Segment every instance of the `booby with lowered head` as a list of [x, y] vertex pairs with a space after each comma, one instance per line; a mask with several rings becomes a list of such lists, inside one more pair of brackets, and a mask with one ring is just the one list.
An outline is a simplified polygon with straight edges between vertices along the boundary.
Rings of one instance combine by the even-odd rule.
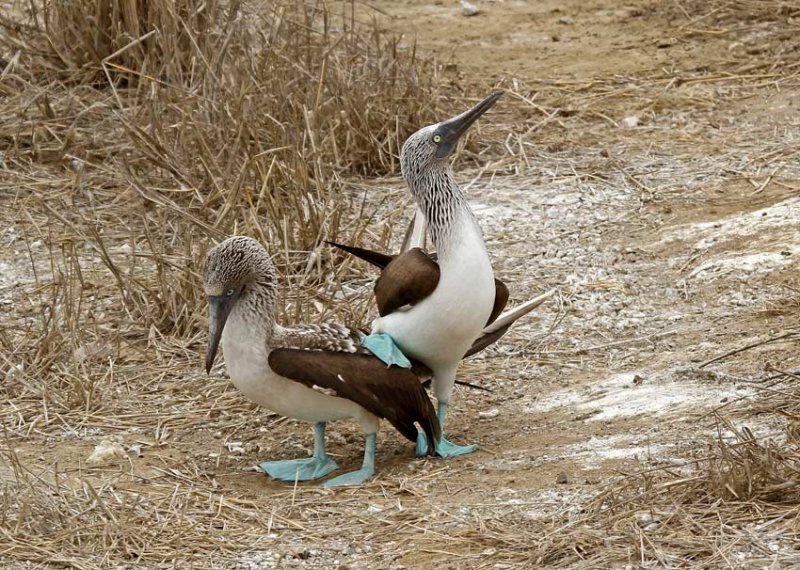
[[[450, 159], [461, 137], [472, 124], [495, 104], [504, 92], [494, 92], [469, 110], [451, 119], [421, 129], [406, 139], [401, 152], [401, 171], [417, 203], [419, 224], [427, 226], [438, 257], [436, 262], [418, 248], [412, 248], [390, 260], [376, 284], [376, 292], [381, 316], [373, 322], [372, 334], [365, 339], [365, 345], [387, 362], [396, 361], [392, 345], [397, 345], [402, 353], [425, 364], [433, 373], [433, 389], [438, 401], [437, 413], [443, 434], [447, 411], [455, 382], [458, 364], [491, 320], [504, 307], [507, 297], [498, 300], [499, 292], [481, 230], [453, 173]], [[443, 437], [432, 445], [438, 455], [447, 457], [473, 452], [477, 445], [459, 446]], [[430, 441], [421, 433], [417, 441], [417, 453], [422, 456], [430, 451]], [[415, 228], [411, 233], [411, 241], [418, 240], [425, 232]]]
[[209, 341], [205, 371], [210, 372], [219, 344], [223, 349], [228, 373], [235, 386], [252, 401], [285, 416], [314, 423], [314, 446], [312, 458], [264, 462], [259, 466], [273, 478], [290, 481], [322, 478], [338, 468], [325, 451], [325, 424], [330, 421], [352, 418], [358, 421], [365, 435], [365, 452], [362, 468], [327, 481], [326, 486], [361, 484], [373, 475], [379, 419], [384, 418], [409, 440], [416, 441], [420, 438], [415, 422], [421, 426], [428, 440], [438, 441], [441, 433], [435, 410], [421, 383], [421, 376], [430, 373], [422, 367], [415, 369], [388, 367], [361, 346], [362, 334], [339, 324], [283, 326], [276, 321], [276, 308], [279, 289], [276, 271], [268, 253], [259, 243], [249, 237], [235, 236], [225, 240], [208, 253], [204, 274], [204, 289], [209, 303]]

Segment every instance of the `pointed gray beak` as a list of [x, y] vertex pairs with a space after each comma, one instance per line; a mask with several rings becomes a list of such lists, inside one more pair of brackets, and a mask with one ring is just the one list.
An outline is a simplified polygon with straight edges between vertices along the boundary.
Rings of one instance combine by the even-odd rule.
[[214, 361], [225, 324], [233, 306], [236, 296], [208, 296], [209, 312], [209, 342], [207, 350], [205, 363], [207, 374], [209, 374]]
[[451, 119], [440, 123], [434, 134], [441, 135], [441, 140], [438, 144], [436, 152], [436, 157], [441, 159], [450, 156], [456, 148], [459, 140], [471, 125], [482, 115], [492, 107], [495, 103], [504, 93], [503, 91], [496, 91], [469, 110]]

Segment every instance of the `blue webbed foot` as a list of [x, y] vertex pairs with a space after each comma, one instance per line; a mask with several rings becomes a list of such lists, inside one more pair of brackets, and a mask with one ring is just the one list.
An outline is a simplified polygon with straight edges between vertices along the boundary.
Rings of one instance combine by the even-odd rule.
[[367, 466], [355, 471], [338, 476], [323, 483], [323, 486], [328, 487], [351, 485], [359, 485], [370, 479], [374, 473], [374, 467]]
[[259, 467], [271, 477], [278, 480], [287, 481], [307, 481], [321, 478], [329, 474], [339, 468], [335, 461], [326, 455], [322, 457], [313, 456], [308, 458], [293, 460], [274, 461], [261, 463]]
[[411, 368], [412, 364], [390, 336], [384, 333], [374, 333], [366, 336], [362, 340], [362, 345], [366, 348], [373, 354], [389, 366], [393, 365], [404, 368]]
[[436, 444], [435, 449], [437, 455], [445, 458], [468, 454], [477, 450], [478, 448], [477, 444], [470, 444], [462, 446], [453, 443], [444, 437]]
[[[462, 446], [453, 443], [443, 436], [436, 444], [435, 449], [436, 455], [445, 458], [468, 454], [477, 450], [478, 446], [473, 444]], [[428, 443], [425, 434], [420, 432], [418, 435], [416, 445], [416, 453], [417, 457], [421, 457], [427, 455], [428, 451]]]
[[376, 433], [366, 434], [364, 459], [361, 469], [341, 475], [325, 482], [322, 486], [329, 487], [351, 485], [359, 485], [371, 478], [375, 471]]
[[273, 479], [292, 482], [297, 481], [307, 481], [322, 478], [338, 468], [337, 464], [325, 452], [325, 422], [319, 422], [314, 425], [314, 449], [311, 457], [301, 459], [264, 462], [258, 466]]

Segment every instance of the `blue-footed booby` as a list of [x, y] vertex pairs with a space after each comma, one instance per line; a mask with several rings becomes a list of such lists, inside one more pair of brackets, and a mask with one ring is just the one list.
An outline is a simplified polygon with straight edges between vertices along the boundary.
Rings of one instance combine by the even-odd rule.
[[279, 285], [275, 268], [267, 251], [256, 240], [236, 235], [225, 240], [208, 253], [204, 274], [204, 289], [209, 303], [209, 342], [206, 357], [206, 371], [210, 372], [218, 347], [221, 343], [229, 376], [236, 387], [249, 399], [282, 415], [314, 423], [314, 455], [305, 459], [263, 462], [260, 467], [273, 478], [290, 481], [322, 478], [338, 468], [336, 463], [325, 453], [325, 422], [349, 418], [357, 419], [365, 435], [365, 452], [361, 469], [329, 480], [324, 485], [333, 486], [362, 483], [373, 475], [379, 419], [384, 418], [409, 440], [417, 442], [419, 435], [415, 422], [421, 426], [428, 440], [438, 441], [441, 433], [436, 413], [420, 380], [430, 372], [421, 367], [414, 369], [388, 367], [361, 346], [363, 334], [339, 324], [282, 326], [275, 317]]
[[[471, 109], [451, 119], [420, 129], [406, 140], [401, 150], [401, 171], [417, 204], [417, 222], [407, 236], [406, 242], [417, 246], [424, 237], [426, 224], [437, 253], [435, 260], [416, 246], [394, 257], [379, 259], [372, 255], [375, 264], [384, 268], [374, 287], [380, 315], [373, 323], [372, 334], [365, 339], [365, 345], [387, 362], [397, 362], [404, 355], [424, 363], [433, 372], [433, 389], [438, 401], [437, 415], [443, 434], [446, 416], [456, 378], [458, 363], [480, 339], [483, 329], [493, 326], [494, 341], [506, 331], [493, 320], [506, 304], [508, 289], [495, 279], [481, 230], [454, 175], [450, 159], [465, 131], [502, 96], [502, 92], [494, 92]], [[446, 457], [470, 453], [476, 449], [475, 445], [462, 446], [452, 443], [443, 436], [433, 446], [437, 454]], [[417, 442], [417, 455], [429, 454], [431, 445], [427, 437], [420, 433]]]

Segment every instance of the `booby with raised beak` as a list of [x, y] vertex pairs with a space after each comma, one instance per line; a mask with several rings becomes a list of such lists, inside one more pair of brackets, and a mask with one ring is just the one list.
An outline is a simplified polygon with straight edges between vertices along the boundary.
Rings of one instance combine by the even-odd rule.
[[[380, 315], [373, 323], [371, 335], [365, 338], [365, 346], [387, 363], [407, 365], [406, 357], [422, 362], [433, 371], [433, 389], [438, 401], [437, 415], [443, 434], [448, 407], [455, 383], [458, 364], [506, 304], [508, 290], [495, 279], [482, 232], [453, 173], [450, 159], [461, 137], [476, 120], [493, 106], [503, 93], [494, 92], [469, 110], [451, 119], [420, 129], [406, 140], [401, 151], [401, 171], [417, 204], [418, 222], [409, 234], [412, 242], [424, 239], [426, 224], [437, 254], [436, 261], [416, 246], [388, 260], [384, 258], [375, 264], [386, 263], [375, 289]], [[443, 436], [433, 446], [437, 454], [446, 457], [469, 453], [477, 449], [475, 445], [457, 446]], [[417, 441], [417, 455], [430, 453], [430, 441], [421, 433]]]

